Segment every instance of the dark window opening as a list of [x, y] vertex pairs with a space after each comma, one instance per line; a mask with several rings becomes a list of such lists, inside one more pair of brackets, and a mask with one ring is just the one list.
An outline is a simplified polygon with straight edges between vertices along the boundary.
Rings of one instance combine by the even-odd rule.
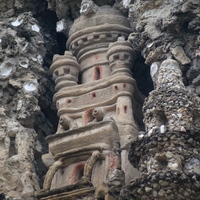
[[127, 113], [127, 106], [124, 106], [124, 113]]
[[157, 126], [166, 125], [168, 120], [167, 119], [167, 118], [164, 112], [160, 111], [159, 113], [158, 111], [158, 122]]
[[159, 166], [159, 168], [160, 170], [165, 169], [167, 168], [168, 164], [169, 163], [165, 160], [166, 161], [163, 161], [162, 160], [158, 162]]
[[90, 122], [91, 122], [95, 119], [92, 114], [94, 109], [92, 108], [90, 109], [88, 109], [85, 113], [85, 125], [89, 123]]
[[166, 169], [168, 165], [168, 161], [166, 155], [164, 153], [160, 153], [156, 158], [158, 165], [159, 169], [162, 170]]
[[84, 166], [80, 169], [79, 170], [77, 173], [77, 180], [79, 180], [83, 177], [84, 171]]
[[15, 137], [10, 137], [10, 141], [9, 152], [9, 157], [13, 156], [17, 154], [17, 151], [15, 145]]
[[78, 84], [81, 84], [82, 82], [82, 74], [80, 72], [78, 75]]
[[94, 39], [99, 39], [99, 35], [94, 35]]
[[113, 6], [115, 2], [115, 0], [104, 0], [98, 1], [100, 0], [94, 0], [95, 4], [97, 4], [99, 6], [108, 5]]
[[70, 99], [69, 99], [67, 100], [67, 104], [69, 104], [73, 101]]
[[96, 93], [92, 93], [92, 97], [95, 98], [96, 97]]
[[95, 73], [94, 80], [99, 80], [101, 78], [100, 69], [99, 67], [95, 67]]
[[64, 68], [64, 72], [65, 74], [69, 74], [70, 73], [70, 69], [68, 68]]
[[64, 55], [64, 53], [66, 50], [66, 44], [67, 38], [64, 33], [56, 33], [56, 37], [59, 48], [59, 52], [57, 52], [61, 55]]
[[153, 83], [150, 74], [150, 66], [145, 64], [145, 59], [139, 54], [136, 59], [134, 63], [134, 66], [132, 70], [133, 76], [133, 77], [136, 81], [138, 88], [143, 95], [148, 96], [149, 92], [153, 90]]

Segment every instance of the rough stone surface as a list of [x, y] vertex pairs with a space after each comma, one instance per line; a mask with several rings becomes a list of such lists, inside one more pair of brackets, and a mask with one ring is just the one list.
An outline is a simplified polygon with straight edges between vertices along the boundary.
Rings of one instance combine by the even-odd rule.
[[[200, 163], [199, 150], [200, 140], [199, 135], [200, 123], [199, 119], [200, 73], [200, 0], [156, 0], [152, 1], [140, 0], [73, 0], [0, 0], [0, 116], [1, 120], [0, 133], [0, 199], [47, 199], [55, 195], [61, 195], [60, 198], [81, 200], [100, 199], [112, 200], [116, 199], [161, 200], [182, 199], [199, 200]], [[136, 84], [132, 77], [137, 81], [138, 88], [147, 96], [142, 106], [143, 96], [138, 92]], [[56, 114], [56, 109], [52, 100], [52, 96], [55, 91], [54, 101], [57, 107], [59, 123]], [[80, 133], [87, 135], [93, 134], [92, 138], [82, 137]], [[125, 115], [118, 115], [117, 109], [124, 111]], [[140, 177], [134, 168], [129, 164], [129, 160], [140, 173]], [[85, 145], [88, 141], [92, 141], [90, 146]], [[93, 104], [90, 98], [97, 99]], [[101, 65], [107, 70], [101, 71]], [[97, 133], [102, 133], [102, 139]], [[59, 142], [61, 149], [55, 143]], [[70, 149], [66, 147], [68, 141]], [[105, 134], [107, 129], [110, 134]], [[125, 86], [121, 84], [123, 79]], [[62, 177], [66, 178], [64, 183]], [[71, 183], [66, 185], [67, 181]]]
[[0, 166], [1, 170], [0, 175], [0, 192], [2, 195], [1, 199], [36, 199], [36, 195], [40, 190], [42, 179], [46, 170], [41, 160], [41, 155], [48, 149], [44, 143], [44, 138], [53, 132], [54, 128], [52, 118], [44, 115], [55, 112], [51, 102], [51, 98], [53, 87], [48, 69], [44, 64], [48, 62], [46, 54], [50, 54], [49, 50], [45, 45], [46, 42], [44, 32], [45, 27], [42, 27], [40, 22], [36, 19], [35, 15], [40, 13], [44, 6], [41, 2], [35, 1], [0, 1], [0, 89], [1, 87], [0, 114], [1, 121], [0, 130], [0, 155], [1, 153]]

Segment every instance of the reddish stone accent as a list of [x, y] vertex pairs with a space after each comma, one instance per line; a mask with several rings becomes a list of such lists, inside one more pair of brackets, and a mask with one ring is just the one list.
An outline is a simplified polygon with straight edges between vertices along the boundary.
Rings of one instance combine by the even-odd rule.
[[85, 125], [90, 122], [94, 120], [94, 116], [93, 118], [92, 113], [94, 109], [95, 108], [91, 108], [87, 110], [84, 114], [83, 120], [83, 124]]
[[118, 86], [114, 86], [114, 90], [117, 91], [118, 91]]
[[111, 152], [110, 155], [110, 170], [112, 171], [118, 167], [118, 163], [119, 163], [118, 157]]
[[93, 80], [98, 80], [102, 78], [102, 67], [100, 66], [96, 66], [94, 69], [94, 73]]
[[59, 74], [60, 73], [56, 70], [54, 73], [56, 76], [56, 78]]
[[85, 163], [78, 163], [80, 164], [76, 165], [72, 173], [72, 177], [71, 184], [73, 184], [78, 181], [80, 180], [83, 175], [84, 167]]
[[64, 74], [69, 74], [70, 73], [70, 69], [68, 68], [64, 68]]
[[66, 102], [66, 109], [68, 106], [72, 101], [71, 99], [67, 99]]
[[96, 92], [92, 93], [92, 97], [95, 98], [96, 97], [96, 93], [94, 93]]
[[56, 107], [58, 111], [59, 109], [59, 102], [56, 102]]

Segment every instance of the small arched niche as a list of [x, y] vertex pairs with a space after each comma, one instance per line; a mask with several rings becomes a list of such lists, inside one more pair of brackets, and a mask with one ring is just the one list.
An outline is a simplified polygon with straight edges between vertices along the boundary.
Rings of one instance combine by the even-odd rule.
[[84, 173], [84, 165], [85, 167], [84, 163], [80, 163], [74, 167], [73, 174], [73, 178], [72, 182], [74, 183], [79, 181], [82, 177]]

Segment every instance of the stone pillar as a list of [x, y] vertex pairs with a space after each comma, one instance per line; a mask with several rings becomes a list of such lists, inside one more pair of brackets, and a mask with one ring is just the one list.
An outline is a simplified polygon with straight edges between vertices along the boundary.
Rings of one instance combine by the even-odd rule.
[[[125, 173], [125, 183], [128, 184], [131, 180], [139, 175], [138, 171], [132, 166], [128, 160], [128, 151], [130, 142], [138, 135], [138, 128], [133, 116], [134, 113], [133, 106], [134, 108], [132, 95], [126, 94], [128, 93], [123, 93], [117, 98], [115, 119], [118, 126], [119, 133], [120, 137], [121, 149], [122, 150], [121, 155], [121, 166]], [[109, 45], [109, 48], [107, 53], [107, 57], [109, 61], [109, 65], [112, 75], [121, 75], [132, 76], [131, 70], [133, 66], [134, 58], [134, 54], [131, 43], [127, 41], [122, 37], [119, 37], [117, 41]], [[126, 87], [130, 87], [126, 83], [122, 83], [124, 84], [114, 86], [115, 91], [118, 92], [124, 91]], [[131, 93], [134, 94], [135, 87]]]
[[65, 87], [69, 87], [72, 86], [77, 85], [78, 80], [78, 76], [80, 69], [80, 67], [76, 59], [72, 54], [70, 51], [65, 51], [65, 54], [63, 55], [55, 55], [53, 59], [53, 64], [52, 64], [50, 69], [53, 75], [53, 78], [56, 84], [56, 91], [63, 89], [65, 89]]
[[95, 9], [95, 13], [90, 14], [82, 14], [75, 22], [69, 32], [69, 38], [67, 42], [67, 46], [69, 50], [73, 52], [73, 53], [77, 58], [81, 68], [81, 84], [87, 83], [107, 77], [111, 75], [111, 72], [109, 68], [109, 63], [106, 57], [106, 54], [108, 49], [109, 43], [115, 42], [120, 35], [127, 38], [131, 31], [130, 26], [126, 18], [118, 11], [110, 7], [98, 7], [98, 10]]
[[198, 98], [194, 93], [187, 91], [182, 81], [181, 71], [177, 62], [172, 59], [167, 59], [158, 66], [157, 72], [153, 73], [153, 77], [155, 88], [146, 99], [143, 107], [145, 127], [147, 132], [139, 135], [131, 145], [131, 149], [129, 153], [129, 159], [133, 166], [140, 170], [141, 177], [131, 183], [126, 191], [125, 190], [122, 196], [124, 195], [129, 199], [160, 199], [164, 200], [176, 198], [194, 200], [198, 199], [200, 195], [199, 189], [200, 173], [199, 167], [200, 159], [198, 147], [200, 143], [200, 139], [198, 135], [198, 127], [195, 123], [195, 113], [199, 106]]
[[123, 37], [119, 37], [117, 41], [115, 43], [111, 43], [109, 46], [109, 49], [107, 53], [107, 59], [108, 59], [110, 64], [109, 65], [112, 74], [123, 74], [132, 75], [131, 69], [134, 62], [135, 57], [132, 45], [129, 41], [126, 41]]

